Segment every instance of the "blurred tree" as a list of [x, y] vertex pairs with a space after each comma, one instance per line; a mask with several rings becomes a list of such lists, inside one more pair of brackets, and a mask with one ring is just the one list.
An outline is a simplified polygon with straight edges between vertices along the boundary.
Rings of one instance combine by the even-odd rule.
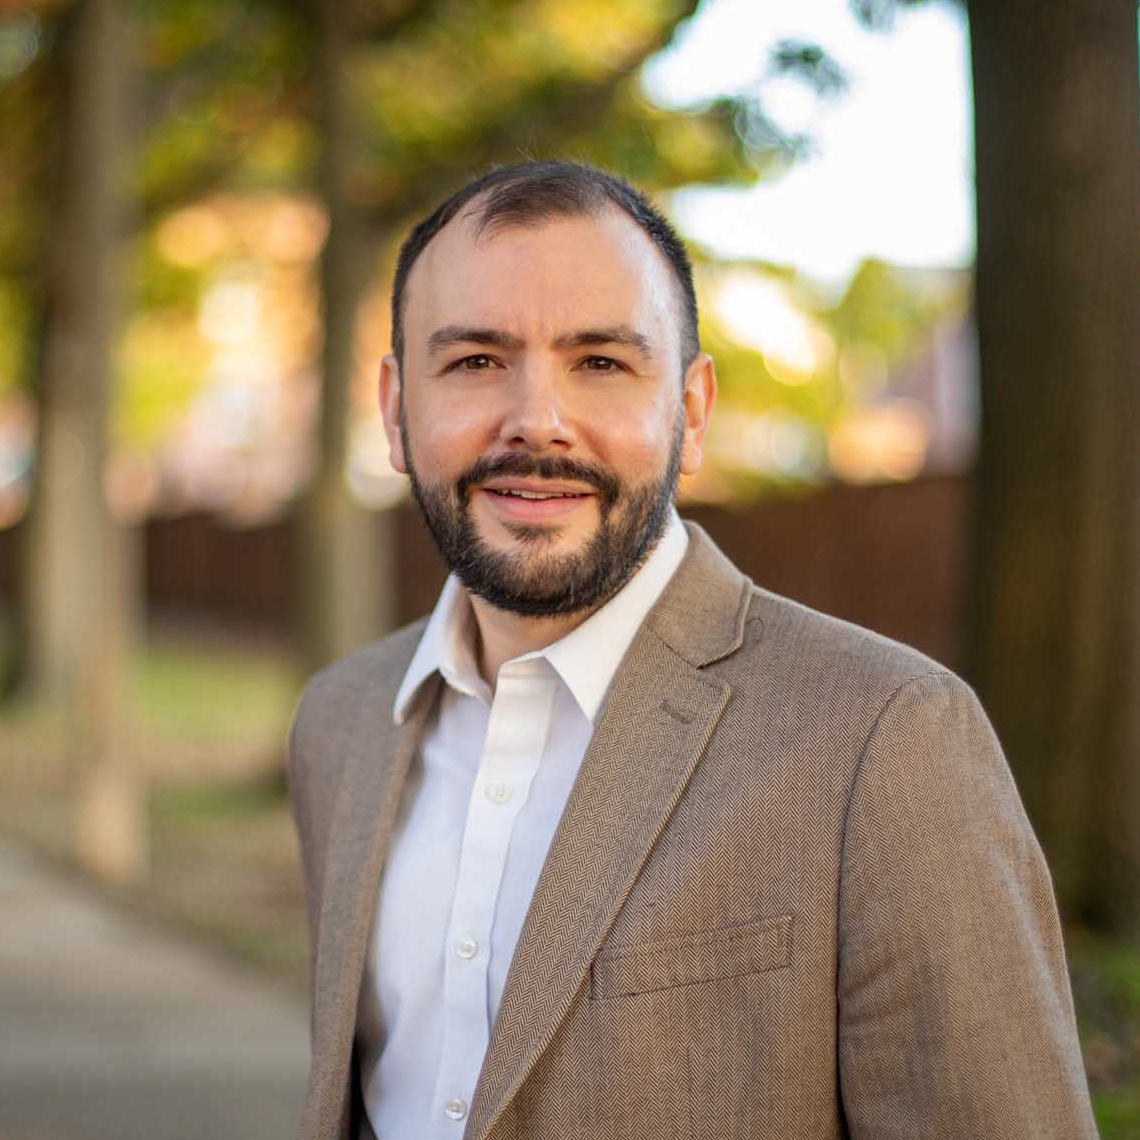
[[[271, 114], [243, 83], [265, 77], [261, 57], [276, 50], [275, 38], [250, 36], [216, 44], [225, 6], [206, 0], [171, 0], [161, 5], [133, 5], [127, 0], [42, 0], [1, 14], [0, 63], [12, 72], [0, 98], [11, 178], [0, 193], [0, 257], [5, 287], [23, 300], [18, 314], [26, 331], [24, 377], [37, 403], [37, 441], [22, 593], [22, 681], [26, 693], [58, 707], [67, 719], [78, 794], [76, 840], [79, 858], [104, 877], [123, 879], [141, 872], [147, 855], [143, 787], [124, 737], [122, 690], [140, 599], [136, 534], [113, 518], [106, 496], [109, 412], [117, 384], [120, 319], [127, 304], [122, 269], [125, 240], [146, 218], [218, 185], [240, 165], [249, 144], [248, 128], [203, 132], [203, 115], [194, 113], [193, 100], [217, 100], [227, 112], [244, 100], [263, 126]], [[139, 45], [149, 70], [148, 103], [138, 98]], [[149, 133], [141, 171], [135, 142], [140, 127]], [[13, 56], [11, 43], [27, 47]]]
[[[316, 182], [328, 216], [328, 232], [321, 255], [320, 269], [323, 322], [321, 346], [321, 394], [317, 472], [302, 505], [298, 538], [300, 645], [305, 665], [312, 670], [394, 626], [395, 573], [390, 519], [381, 516], [381, 547], [372, 514], [351, 498], [345, 485], [351, 417], [351, 385], [355, 375], [357, 311], [375, 266], [375, 252], [369, 250], [365, 212], [352, 191], [362, 140], [351, 74], [363, 39], [358, 6], [338, 0], [313, 0], [311, 12], [315, 58], [315, 120], [320, 141]], [[386, 31], [390, 36], [403, 26], [406, 13], [398, 12]], [[414, 10], [425, 15], [434, 5], [424, 3]]]
[[1044, 8], [1027, 0], [970, 0], [969, 7], [974, 74], [978, 220], [977, 301], [982, 383], [982, 425], [977, 497], [977, 595], [974, 616], [973, 675], [1011, 758], [1030, 813], [1048, 853], [1063, 907], [1072, 917], [1104, 930], [1140, 932], [1140, 383], [1140, 92], [1138, 88], [1137, 9], [1133, 0], [1064, 0]]
[[[5, 52], [4, 82], [0, 83], [0, 130], [5, 140], [7, 178], [0, 179], [0, 282], [9, 304], [5, 306], [6, 384], [29, 390], [37, 402], [52, 407], [49, 378], [44, 373], [49, 356], [47, 306], [51, 294], [57, 292], [62, 247], [54, 257], [46, 253], [46, 218], [60, 209], [61, 181], [53, 175], [65, 149], [64, 128], [70, 61], [64, 49], [64, 21], [40, 8], [4, 14], [0, 21], [0, 34], [8, 43], [17, 39], [27, 47], [22, 53]], [[49, 540], [53, 529], [62, 536], [75, 529], [65, 514], [57, 527], [34, 526], [22, 575], [26, 604], [17, 608], [19, 643], [15, 657], [16, 675], [0, 679], [6, 690], [36, 672], [43, 694], [62, 692], [74, 671], [68, 647], [74, 609], [82, 600], [75, 590], [66, 588], [66, 566], [59, 543]], [[45, 461], [32, 470], [36, 488], [43, 483], [52, 445], [41, 420], [37, 426]], [[49, 605], [44, 594], [57, 581], [66, 596], [56, 605]], [[56, 565], [35, 566], [36, 551]], [[30, 583], [39, 577], [44, 588], [31, 592]], [[34, 645], [28, 644], [33, 631], [38, 635]], [[59, 551], [61, 558], [51, 559], [51, 551]]]
[[80, 857], [97, 872], [111, 878], [128, 878], [142, 866], [145, 843], [140, 794], [122, 738], [122, 693], [127, 615], [131, 602], [123, 536], [107, 510], [102, 481], [107, 451], [107, 401], [112, 382], [121, 297], [118, 265], [130, 158], [128, 119], [130, 69], [124, 65], [127, 21], [122, 0], [80, 0], [62, 12], [46, 66], [59, 97], [51, 201], [51, 229], [46, 230], [37, 384], [40, 413], [34, 513], [29, 541], [33, 587], [28, 593], [37, 668], [52, 692], [64, 694], [76, 781], [79, 789], [77, 839]]
[[[1045, 9], [1029, 0], [967, 0], [974, 92], [977, 211], [976, 301], [981, 371], [981, 428], [977, 484], [970, 672], [1000, 734], [1053, 871], [1060, 904], [1067, 916], [1108, 932], [1140, 932], [1140, 384], [1140, 75], [1136, 0], [1064, 0]], [[851, 0], [852, 8], [869, 27], [890, 28], [899, 9], [925, 0]]]
[[[9, 319], [24, 332], [24, 382], [37, 400], [37, 440], [23, 588], [21, 686], [28, 695], [73, 705], [87, 610], [100, 608], [105, 622], [117, 615], [122, 624], [111, 641], [128, 645], [137, 597], [108, 608], [97, 592], [79, 587], [96, 558], [91, 520], [96, 517], [86, 496], [102, 495], [108, 449], [107, 420], [121, 383], [122, 360], [116, 356], [119, 312], [152, 302], [153, 274], [141, 273], [121, 281], [122, 259], [145, 224], [246, 172], [263, 180], [297, 168], [294, 155], [276, 167], [255, 150], [303, 81], [303, 54], [290, 54], [298, 39], [281, 7], [268, 0], [234, 9], [218, 0], [164, 0], [146, 5], [122, 0], [114, 8], [113, 48], [102, 39], [103, 17], [90, 16], [85, 0], [43, 0], [0, 15], [0, 34], [27, 47], [0, 93], [9, 177], [0, 188], [0, 294], [20, 298]], [[115, 543], [124, 574], [130, 576], [139, 560], [132, 531], [119, 526]], [[97, 261], [77, 256], [76, 232], [100, 244]], [[104, 206], [87, 184], [92, 179], [107, 181], [116, 204]], [[101, 104], [91, 104], [89, 87], [100, 95], [111, 81], [99, 69], [113, 68], [115, 89]], [[113, 62], [99, 62], [99, 52], [110, 52]]]

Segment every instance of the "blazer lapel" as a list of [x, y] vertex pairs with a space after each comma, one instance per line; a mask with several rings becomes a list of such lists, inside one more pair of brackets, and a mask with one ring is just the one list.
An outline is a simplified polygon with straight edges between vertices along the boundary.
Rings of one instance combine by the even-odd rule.
[[318, 1112], [318, 1122], [305, 1134], [331, 1138], [339, 1135], [349, 1076], [358, 1000], [367, 945], [377, 901], [381, 875], [406, 777], [438, 692], [438, 684], [425, 684], [403, 725], [395, 726], [392, 716], [393, 700], [404, 669], [397, 665], [385, 670], [392, 681], [366, 689], [345, 760], [334, 812], [319, 925], [315, 983], [312, 1085], [308, 1102]]
[[681, 567], [635, 639], [615, 677], [539, 879], [514, 956], [476, 1091], [465, 1138], [476, 1140], [486, 1137], [556, 1032], [583, 981], [593, 957], [624, 902], [653, 845], [681, 797], [731, 694], [727, 683], [700, 671], [700, 667], [735, 650], [741, 643], [750, 585], [698, 529], [690, 525], [690, 549]]

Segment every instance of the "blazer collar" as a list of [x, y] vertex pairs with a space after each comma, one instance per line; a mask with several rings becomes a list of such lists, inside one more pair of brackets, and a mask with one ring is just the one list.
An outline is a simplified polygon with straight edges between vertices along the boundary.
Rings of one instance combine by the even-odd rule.
[[647, 623], [673, 651], [698, 669], [713, 663], [740, 649], [743, 639], [753, 585], [719, 549], [704, 530], [693, 522], [684, 522], [690, 539], [686, 557], [647, 619]]
[[691, 778], [731, 694], [730, 685], [700, 668], [733, 653], [742, 643], [751, 585], [698, 528], [689, 523], [690, 545], [685, 560], [637, 634], [616, 675], [541, 872], [515, 952], [464, 1134], [466, 1140], [483, 1140], [502, 1116], [568, 1013], [598, 949]]

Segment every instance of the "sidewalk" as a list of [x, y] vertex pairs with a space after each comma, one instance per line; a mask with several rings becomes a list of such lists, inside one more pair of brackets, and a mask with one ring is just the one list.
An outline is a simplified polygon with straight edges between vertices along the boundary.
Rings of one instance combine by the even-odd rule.
[[307, 1068], [308, 1039], [307, 1012], [296, 999], [227, 959], [135, 921], [9, 844], [0, 842], [0, 1140], [290, 1140], [296, 1133]]

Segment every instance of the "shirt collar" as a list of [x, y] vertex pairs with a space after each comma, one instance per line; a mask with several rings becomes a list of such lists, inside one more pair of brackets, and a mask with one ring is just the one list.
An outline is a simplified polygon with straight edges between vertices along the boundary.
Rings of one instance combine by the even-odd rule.
[[[606, 604], [559, 641], [527, 657], [544, 657], [560, 676], [587, 719], [593, 722], [619, 664], [637, 631], [683, 559], [689, 538], [676, 510], [672, 508], [663, 534], [639, 570]], [[396, 725], [402, 724], [420, 687], [436, 671], [455, 690], [491, 702], [491, 690], [479, 674], [474, 654], [475, 616], [467, 593], [454, 575], [449, 575], [396, 695], [393, 712]]]
[[396, 695], [393, 712], [395, 723], [401, 725], [422, 685], [434, 672], [439, 672], [446, 682], [460, 692], [489, 699], [489, 688], [480, 676], [474, 656], [474, 614], [467, 593], [452, 573], [446, 581]]
[[564, 637], [542, 651], [570, 690], [585, 716], [593, 722], [619, 665], [635, 635], [683, 559], [688, 543], [688, 535], [676, 511], [672, 509], [665, 531], [645, 562], [626, 584], [602, 607]]

